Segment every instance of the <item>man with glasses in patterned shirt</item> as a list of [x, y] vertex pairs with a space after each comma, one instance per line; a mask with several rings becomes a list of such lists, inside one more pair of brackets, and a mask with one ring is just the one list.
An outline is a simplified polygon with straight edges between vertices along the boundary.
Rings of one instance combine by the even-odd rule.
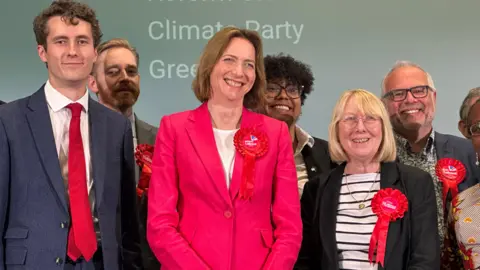
[[445, 158], [452, 158], [460, 161], [466, 168], [466, 177], [458, 186], [459, 192], [464, 190], [478, 182], [477, 171], [475, 167], [475, 153], [470, 143], [465, 139], [451, 135], [444, 134], [434, 131], [432, 124], [436, 108], [436, 96], [437, 92], [430, 74], [416, 64], [406, 61], [399, 61], [387, 74], [382, 83], [382, 99], [390, 116], [396, 139], [398, 160], [403, 163], [420, 168], [430, 173], [433, 178], [437, 201], [439, 234], [442, 253], [442, 269], [462, 269], [462, 264], [455, 251], [447, 252], [448, 247], [455, 248], [447, 228], [446, 219], [448, 212], [448, 201], [444, 207], [442, 196], [443, 185], [436, 176], [435, 169], [438, 160]]

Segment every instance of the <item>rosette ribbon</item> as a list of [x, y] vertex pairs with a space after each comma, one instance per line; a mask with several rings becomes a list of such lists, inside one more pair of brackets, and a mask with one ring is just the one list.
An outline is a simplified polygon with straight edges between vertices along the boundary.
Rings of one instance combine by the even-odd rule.
[[371, 204], [373, 213], [375, 213], [378, 218], [372, 234], [370, 241], [368, 258], [371, 263], [373, 260], [373, 255], [376, 247], [376, 263], [378, 263], [384, 267], [384, 261], [386, 249], [386, 244], [389, 226], [390, 222], [394, 221], [399, 218], [403, 218], [404, 214], [408, 209], [408, 201], [405, 195], [400, 190], [389, 188], [384, 189], [376, 193], [372, 200]]
[[148, 190], [149, 184], [152, 172], [152, 163], [154, 148], [152, 145], [145, 144], [141, 144], [137, 146], [135, 153], [135, 159], [137, 164], [141, 170], [140, 172], [140, 176], [136, 190], [138, 198], [142, 198], [143, 194], [148, 195]]
[[462, 254], [463, 263], [466, 270], [471, 270], [475, 269], [474, 266], [472, 256], [473, 256], [472, 252], [472, 248], [466, 249], [465, 245], [462, 243], [460, 243], [459, 245], [461, 256]]
[[246, 128], [242, 128], [237, 131], [234, 137], [234, 144], [237, 151], [242, 155], [244, 159], [239, 194], [239, 198], [247, 200], [253, 196], [255, 172], [255, 165], [256, 159], [264, 155], [268, 149], [268, 139], [264, 132], [251, 127]]
[[459, 161], [455, 159], [451, 158], [441, 158], [437, 163], [435, 168], [436, 174], [438, 178], [443, 184], [443, 191], [442, 189], [443, 197], [443, 201], [444, 207], [446, 202], [446, 198], [449, 191], [451, 192], [452, 198], [456, 197], [458, 193], [458, 186], [464, 179], [466, 174], [466, 170], [464, 165]]

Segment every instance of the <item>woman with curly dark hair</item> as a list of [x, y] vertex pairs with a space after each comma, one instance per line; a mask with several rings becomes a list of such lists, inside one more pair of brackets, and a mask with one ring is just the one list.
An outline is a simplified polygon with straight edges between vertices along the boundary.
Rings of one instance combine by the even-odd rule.
[[327, 141], [313, 137], [296, 124], [302, 111], [302, 107], [307, 97], [313, 90], [314, 77], [309, 66], [299, 61], [288, 55], [280, 54], [276, 55], [269, 55], [264, 58], [267, 83], [266, 92], [266, 112], [269, 116], [287, 123], [292, 140], [297, 173], [299, 194], [301, 196], [303, 192], [303, 187], [308, 180], [323, 172], [328, 171], [337, 165], [331, 161], [328, 151], [328, 145]]

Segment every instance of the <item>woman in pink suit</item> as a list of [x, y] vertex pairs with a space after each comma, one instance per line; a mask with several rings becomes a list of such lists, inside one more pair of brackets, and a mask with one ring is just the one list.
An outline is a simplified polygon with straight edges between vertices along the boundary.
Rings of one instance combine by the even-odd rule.
[[202, 105], [195, 109], [162, 117], [156, 141], [149, 192], [147, 236], [150, 246], [164, 269], [208, 269], [221, 270], [292, 269], [297, 257], [301, 243], [302, 231], [296, 174], [290, 137], [287, 126], [282, 122], [251, 111], [263, 108], [265, 79], [261, 38], [256, 32], [232, 27], [227, 27], [218, 32], [207, 44], [201, 56], [193, 88], [196, 96]]

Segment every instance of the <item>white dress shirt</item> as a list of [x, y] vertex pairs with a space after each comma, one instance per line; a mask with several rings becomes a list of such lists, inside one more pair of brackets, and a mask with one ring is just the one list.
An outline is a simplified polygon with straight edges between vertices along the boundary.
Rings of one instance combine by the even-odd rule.
[[134, 153], [136, 149], [138, 144], [138, 140], [136, 132], [136, 122], [135, 116], [133, 112], [133, 110], [131, 114], [128, 118], [130, 121], [132, 129], [133, 141], [134, 149]]
[[[71, 110], [65, 107], [71, 103], [80, 103], [83, 107], [80, 120], [80, 127], [86, 164], [87, 186], [89, 195], [92, 194], [93, 183], [90, 154], [89, 126], [88, 113], [88, 101], [89, 97], [87, 89], [84, 95], [80, 99], [75, 102], [71, 100], [53, 88], [49, 81], [47, 81], [44, 88], [50, 116], [58, 156], [60, 156], [60, 151], [63, 150], [65, 155], [68, 157], [69, 142], [69, 128], [72, 115]], [[90, 201], [92, 209], [94, 204], [94, 195], [90, 196]], [[64, 166], [64, 163], [59, 165]]]
[[[136, 129], [136, 118], [133, 112], [133, 110], [131, 114], [128, 118], [130, 121], [132, 129], [133, 141], [133, 148], [134, 156], [138, 143], [138, 139]], [[135, 180], [137, 185], [140, 178], [140, 170], [139, 166], [138, 166], [135, 161]]]

